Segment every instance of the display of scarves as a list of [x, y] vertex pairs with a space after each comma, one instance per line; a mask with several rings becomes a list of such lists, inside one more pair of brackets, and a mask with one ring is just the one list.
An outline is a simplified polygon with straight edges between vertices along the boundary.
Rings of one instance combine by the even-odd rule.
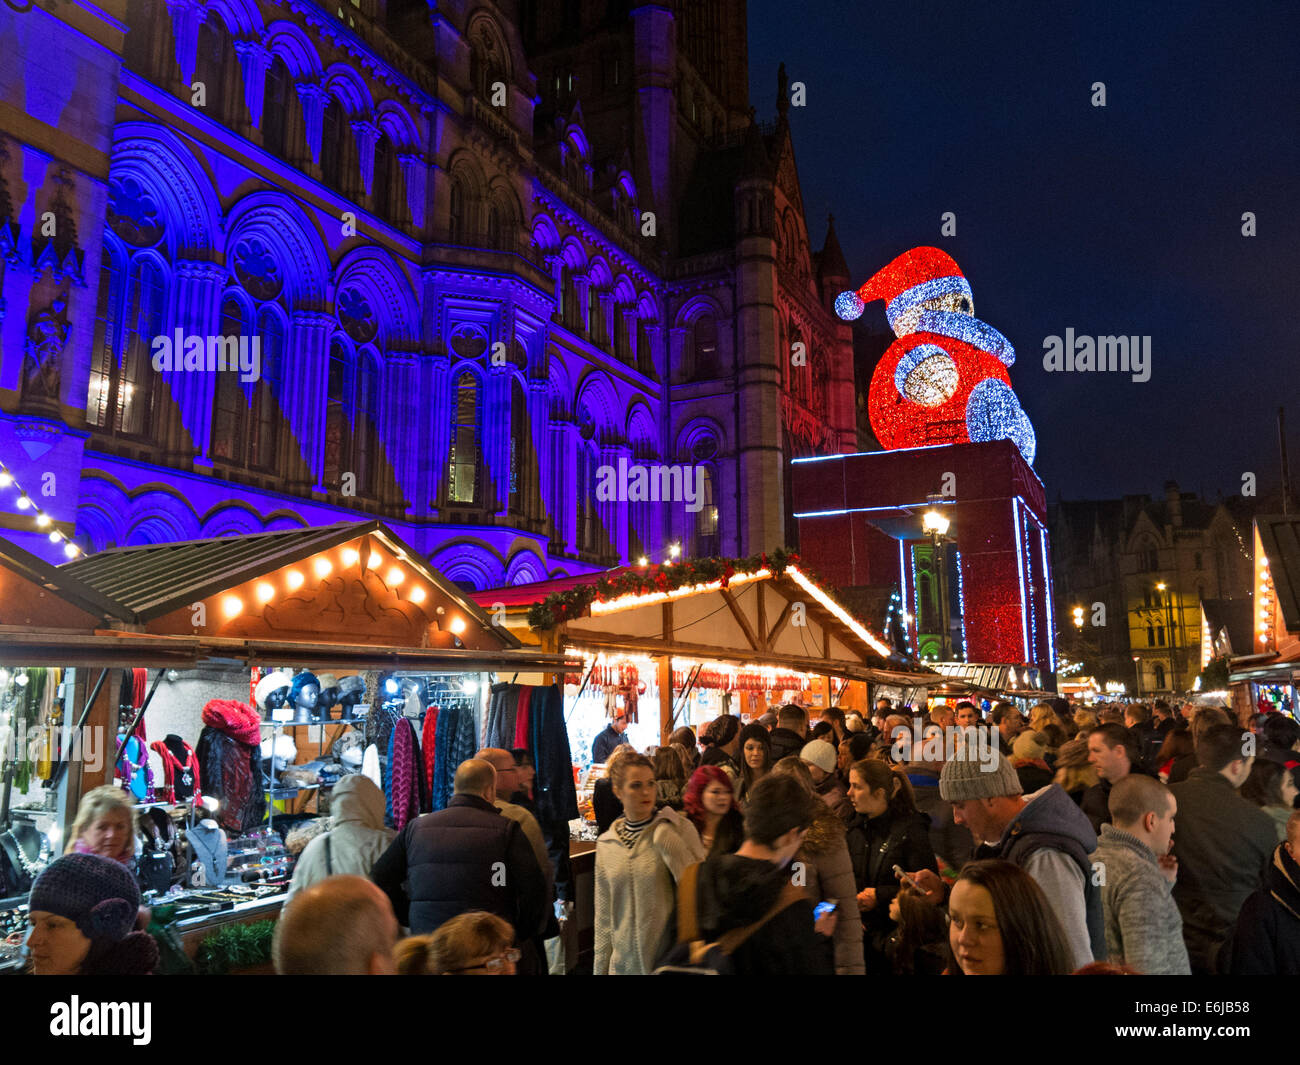
[[423, 727], [421, 743], [423, 770], [422, 776], [423, 792], [422, 810], [428, 813], [431, 807], [431, 798], [433, 790], [433, 778], [435, 762], [437, 726], [440, 710], [437, 705], [428, 707]]
[[419, 754], [414, 727], [410, 719], [402, 718], [396, 723], [391, 732], [388, 753], [386, 800], [386, 821], [400, 832], [407, 822], [420, 813]]
[[564, 825], [578, 816], [572, 761], [561, 690], [557, 685], [533, 689], [529, 703], [529, 724], [527, 749], [531, 752], [536, 773], [534, 787], [534, 803], [538, 820], [544, 827]]
[[493, 685], [490, 692], [488, 715], [484, 746], [507, 749], [524, 744], [514, 744], [521, 686], [501, 683]]
[[115, 742], [122, 749], [115, 769], [123, 784], [139, 801], [150, 802], [154, 800], [154, 778], [148, 755], [148, 745], [144, 714], [139, 713], [146, 697], [147, 671], [142, 668], [124, 670], [119, 698], [120, 712], [130, 713], [126, 724], [138, 715], [134, 729], [128, 737], [119, 731]]
[[513, 741], [508, 749], [525, 748], [529, 745], [530, 701], [535, 689], [530, 686], [524, 686], [520, 692]]
[[26, 792], [34, 778], [36, 746], [32, 741], [36, 734], [35, 730], [41, 720], [42, 708], [46, 706], [46, 690], [49, 685], [49, 670], [42, 668], [26, 668], [27, 684], [19, 688], [14, 707], [12, 725], [17, 745], [16, 755], [17, 761], [13, 777], [14, 787], [19, 793]]
[[454, 705], [441, 711], [437, 728], [433, 780], [430, 798], [431, 809], [435, 811], [446, 807], [454, 791], [455, 770], [463, 761], [472, 758], [478, 747], [475, 707], [465, 705]]

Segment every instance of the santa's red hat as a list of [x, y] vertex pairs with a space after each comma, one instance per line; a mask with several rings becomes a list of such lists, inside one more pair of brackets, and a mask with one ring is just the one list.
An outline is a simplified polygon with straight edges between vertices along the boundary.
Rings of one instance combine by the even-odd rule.
[[879, 299], [886, 302], [886, 314], [892, 326], [904, 312], [922, 302], [940, 296], [958, 293], [973, 303], [970, 287], [956, 262], [941, 249], [924, 246], [911, 249], [891, 261], [858, 289], [856, 293], [865, 304]]

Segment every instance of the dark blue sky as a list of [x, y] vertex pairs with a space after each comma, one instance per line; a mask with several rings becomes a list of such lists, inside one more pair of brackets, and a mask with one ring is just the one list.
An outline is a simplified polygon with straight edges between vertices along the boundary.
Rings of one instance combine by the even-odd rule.
[[[856, 285], [912, 245], [933, 244], [951, 253], [972, 285], [977, 316], [1006, 334], [1018, 351], [1010, 378], [1038, 433], [1037, 471], [1053, 500], [1160, 491], [1168, 477], [1190, 490], [1237, 492], [1244, 470], [1258, 474], [1261, 494], [1279, 483], [1275, 407], [1286, 404], [1293, 489], [1300, 488], [1300, 11], [1295, 3], [1070, 4], [901, 0], [895, 3], [749, 0], [751, 94], [761, 120], [774, 118], [777, 62], [785, 61], [789, 79], [806, 83], [807, 106], [789, 110], [812, 245], [819, 248], [830, 209]], [[1047, 373], [1043, 367], [1044, 338], [1069, 328], [1081, 335], [1144, 334], [1152, 336], [1152, 378], [1143, 384], [1119, 373]], [[956, 212], [957, 236], [940, 237], [940, 215]], [[1244, 211], [1255, 212], [1258, 236], [1241, 236]], [[876, 303], [864, 320], [884, 332], [883, 307]], [[1107, 107], [1093, 108], [1091, 85], [1106, 85]]]

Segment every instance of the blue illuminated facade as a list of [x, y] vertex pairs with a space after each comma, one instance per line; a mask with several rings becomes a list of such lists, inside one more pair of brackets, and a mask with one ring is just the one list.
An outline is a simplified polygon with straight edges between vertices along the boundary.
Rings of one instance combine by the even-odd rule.
[[[758, 126], [747, 103], [742, 2], [631, 4], [625, 17], [603, 18], [604, 3], [531, 2], [517, 5], [354, 0], [330, 8], [301, 0], [112, 0], [98, 8], [0, 9], [0, 312], [0, 457], [67, 537], [84, 551], [382, 517], [450, 579], [481, 588], [591, 570], [683, 545], [687, 554], [746, 554], [788, 541], [793, 524], [783, 488], [791, 458], [856, 448], [851, 335], [831, 307], [850, 276], [831, 228], [821, 252], [810, 252], [781, 80], [776, 123]], [[598, 501], [597, 469], [619, 461], [701, 464], [708, 472], [704, 507]], [[257, 352], [257, 376], [187, 367], [179, 354], [192, 337], [207, 350]], [[0, 533], [59, 562], [63, 553], [0, 491]], [[157, 337], [176, 338], [176, 365], [155, 370]]]

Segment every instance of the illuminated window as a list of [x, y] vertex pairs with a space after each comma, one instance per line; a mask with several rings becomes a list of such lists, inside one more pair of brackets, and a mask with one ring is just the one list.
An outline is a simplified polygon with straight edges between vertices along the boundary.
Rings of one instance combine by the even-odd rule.
[[451, 450], [449, 460], [448, 487], [448, 500], [453, 503], [473, 504], [475, 499], [478, 463], [477, 402], [477, 384], [473, 374], [463, 373], [456, 381], [454, 400]]
[[97, 341], [93, 353], [87, 401], [87, 417], [89, 424], [117, 435], [147, 438], [152, 434], [159, 404], [158, 377], [152, 367], [152, 339], [162, 333], [165, 291], [162, 273], [154, 261], [138, 256], [131, 264], [127, 275], [120, 255], [106, 244], [101, 274], [100, 293], [101, 313], [96, 322]]

